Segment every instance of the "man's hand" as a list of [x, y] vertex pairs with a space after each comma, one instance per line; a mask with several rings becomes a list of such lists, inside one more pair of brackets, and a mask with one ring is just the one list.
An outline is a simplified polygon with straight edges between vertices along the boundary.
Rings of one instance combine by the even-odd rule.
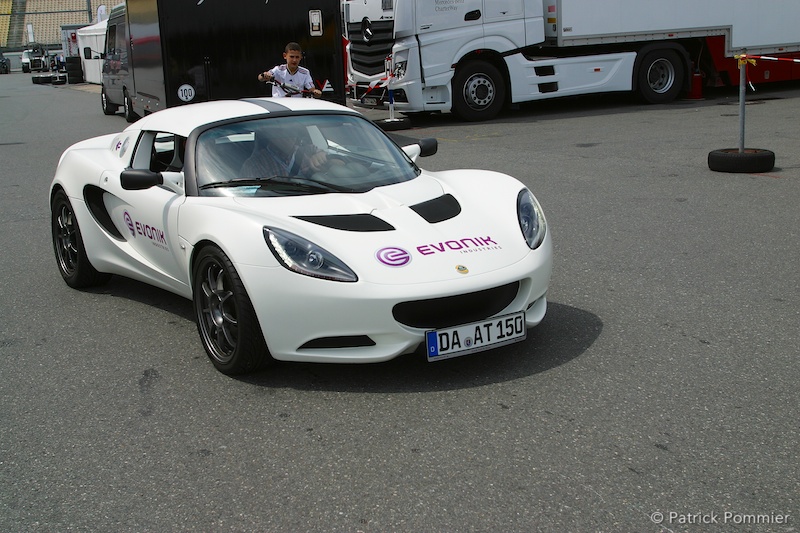
[[318, 89], [316, 89], [316, 88], [312, 90], [312, 94], [314, 98], [319, 98], [322, 96], [322, 92]]
[[326, 166], [327, 162], [327, 156], [326, 152], [322, 151], [318, 151], [313, 154], [309, 155], [306, 160], [306, 165], [315, 171], [319, 171]]
[[270, 82], [273, 81], [274, 77], [273, 76], [269, 71], [261, 72], [258, 76], [258, 81]]

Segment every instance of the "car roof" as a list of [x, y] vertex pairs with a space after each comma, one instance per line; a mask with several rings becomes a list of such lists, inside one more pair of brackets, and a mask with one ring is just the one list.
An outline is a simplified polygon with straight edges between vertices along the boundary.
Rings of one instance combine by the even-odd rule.
[[162, 110], [143, 117], [125, 130], [143, 130], [169, 132], [185, 137], [198, 127], [225, 120], [275, 113], [307, 113], [316, 111], [325, 112], [338, 112], [359, 115], [357, 111], [335, 103], [307, 98], [265, 98], [240, 99], [238, 100], [223, 100], [183, 105]]

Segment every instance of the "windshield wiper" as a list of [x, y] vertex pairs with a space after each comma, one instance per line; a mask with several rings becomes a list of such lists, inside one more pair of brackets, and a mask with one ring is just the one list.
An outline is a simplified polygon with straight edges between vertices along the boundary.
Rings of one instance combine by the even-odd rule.
[[244, 186], [263, 186], [264, 184], [273, 183], [285, 185], [291, 185], [305, 189], [314, 189], [329, 192], [356, 192], [353, 189], [333, 184], [299, 176], [276, 176], [258, 178], [236, 179], [223, 182], [210, 183], [199, 187], [200, 191], [213, 188], [237, 187]]

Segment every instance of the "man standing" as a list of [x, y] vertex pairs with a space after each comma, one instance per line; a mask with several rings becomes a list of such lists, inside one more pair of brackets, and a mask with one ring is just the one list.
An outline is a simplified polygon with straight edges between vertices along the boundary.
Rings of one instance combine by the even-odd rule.
[[299, 65], [302, 58], [302, 50], [299, 44], [295, 42], [291, 42], [286, 45], [283, 57], [287, 63], [275, 67], [258, 75], [258, 81], [272, 82], [273, 86], [272, 91], [272, 97], [302, 97], [303, 91], [310, 92], [315, 98], [319, 98], [322, 94], [320, 90], [314, 87], [313, 79], [308, 69]]

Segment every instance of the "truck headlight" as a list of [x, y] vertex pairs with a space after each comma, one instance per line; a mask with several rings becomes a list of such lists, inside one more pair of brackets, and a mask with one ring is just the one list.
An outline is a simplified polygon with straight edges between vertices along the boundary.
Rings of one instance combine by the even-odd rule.
[[407, 61], [399, 61], [394, 64], [393, 76], [398, 80], [402, 79], [405, 75], [407, 67]]

